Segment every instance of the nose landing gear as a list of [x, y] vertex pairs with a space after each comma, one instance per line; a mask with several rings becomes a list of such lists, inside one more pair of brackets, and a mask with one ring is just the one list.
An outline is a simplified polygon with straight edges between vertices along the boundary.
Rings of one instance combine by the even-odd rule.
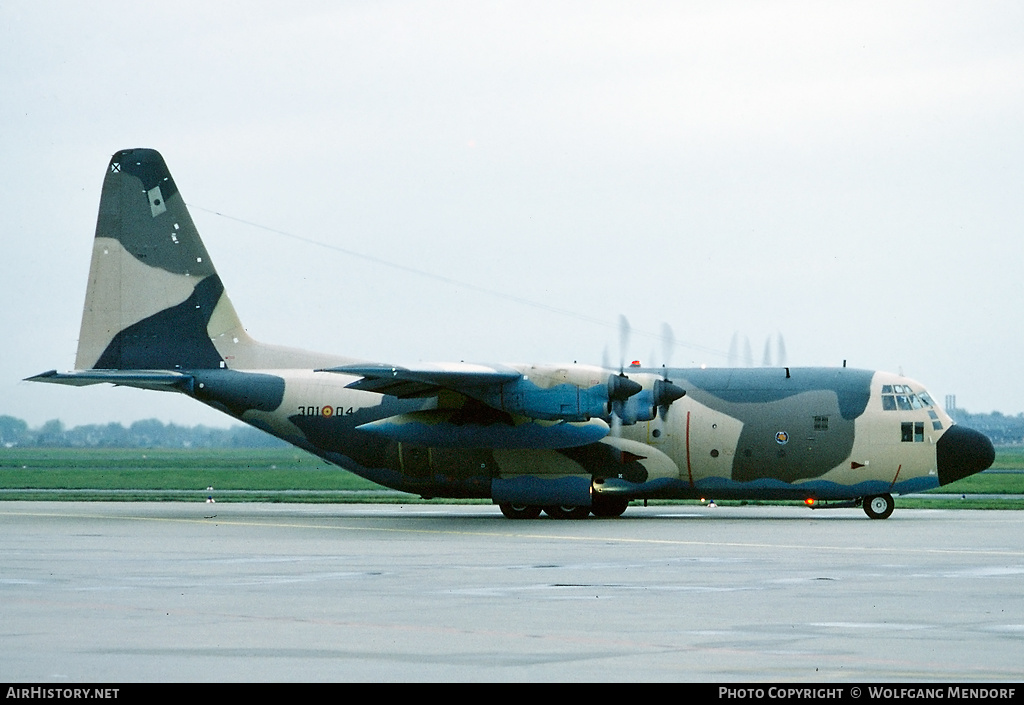
[[893, 512], [895, 507], [893, 498], [890, 494], [874, 495], [863, 499], [862, 507], [869, 518], [874, 519], [887, 519]]

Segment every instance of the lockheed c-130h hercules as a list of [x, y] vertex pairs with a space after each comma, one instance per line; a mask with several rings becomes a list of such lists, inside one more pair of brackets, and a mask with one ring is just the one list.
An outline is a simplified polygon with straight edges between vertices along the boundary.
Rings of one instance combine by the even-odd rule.
[[376, 483], [429, 498], [490, 498], [509, 518], [620, 516], [630, 501], [658, 498], [789, 499], [825, 506], [861, 506], [870, 518], [887, 518], [894, 509], [893, 494], [930, 490], [988, 468], [995, 457], [991, 442], [981, 433], [954, 425], [919, 383], [898, 375], [848, 368], [669, 369], [561, 364], [381, 364], [258, 343], [244, 330], [161, 155], [150, 149], [128, 149], [112, 156], [103, 185], [75, 370], [39, 374], [31, 380], [79, 386], [104, 383], [185, 394]]

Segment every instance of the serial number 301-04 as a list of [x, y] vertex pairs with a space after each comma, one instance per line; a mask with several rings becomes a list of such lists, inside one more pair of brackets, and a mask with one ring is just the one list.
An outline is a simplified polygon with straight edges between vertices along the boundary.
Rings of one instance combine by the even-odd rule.
[[333, 406], [298, 406], [298, 415], [303, 416], [317, 416], [328, 417], [346, 415], [351, 415], [356, 412], [353, 407]]

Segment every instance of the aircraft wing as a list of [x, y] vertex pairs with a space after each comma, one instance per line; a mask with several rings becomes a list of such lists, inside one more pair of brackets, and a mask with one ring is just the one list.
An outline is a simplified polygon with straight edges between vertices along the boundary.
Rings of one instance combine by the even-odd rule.
[[522, 372], [509, 368], [459, 363], [442, 365], [426, 365], [416, 368], [394, 366], [383, 364], [361, 365], [348, 365], [322, 369], [318, 371], [355, 376], [361, 378], [347, 385], [347, 388], [373, 392], [403, 398], [429, 397], [438, 395], [442, 389], [476, 397], [481, 391], [500, 388], [503, 384], [522, 378]]
[[607, 422], [579, 409], [579, 391], [576, 386], [564, 384], [556, 389], [540, 389], [523, 373], [510, 367], [455, 363], [408, 368], [382, 364], [348, 365], [317, 370], [357, 377], [347, 388], [384, 394], [401, 398], [429, 397], [456, 394], [473, 401], [457, 408], [439, 408], [401, 414], [361, 425], [358, 430], [396, 441], [431, 447], [523, 449], [556, 449], [591, 445], [608, 435], [610, 428]]

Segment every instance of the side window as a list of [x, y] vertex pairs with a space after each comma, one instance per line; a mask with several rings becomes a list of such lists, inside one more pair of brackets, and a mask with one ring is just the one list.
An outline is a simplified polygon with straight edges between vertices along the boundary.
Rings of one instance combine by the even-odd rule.
[[919, 443], [924, 442], [924, 422], [901, 422], [901, 442], [910, 442]]
[[829, 416], [814, 416], [814, 430], [819, 431], [827, 431], [829, 427]]

